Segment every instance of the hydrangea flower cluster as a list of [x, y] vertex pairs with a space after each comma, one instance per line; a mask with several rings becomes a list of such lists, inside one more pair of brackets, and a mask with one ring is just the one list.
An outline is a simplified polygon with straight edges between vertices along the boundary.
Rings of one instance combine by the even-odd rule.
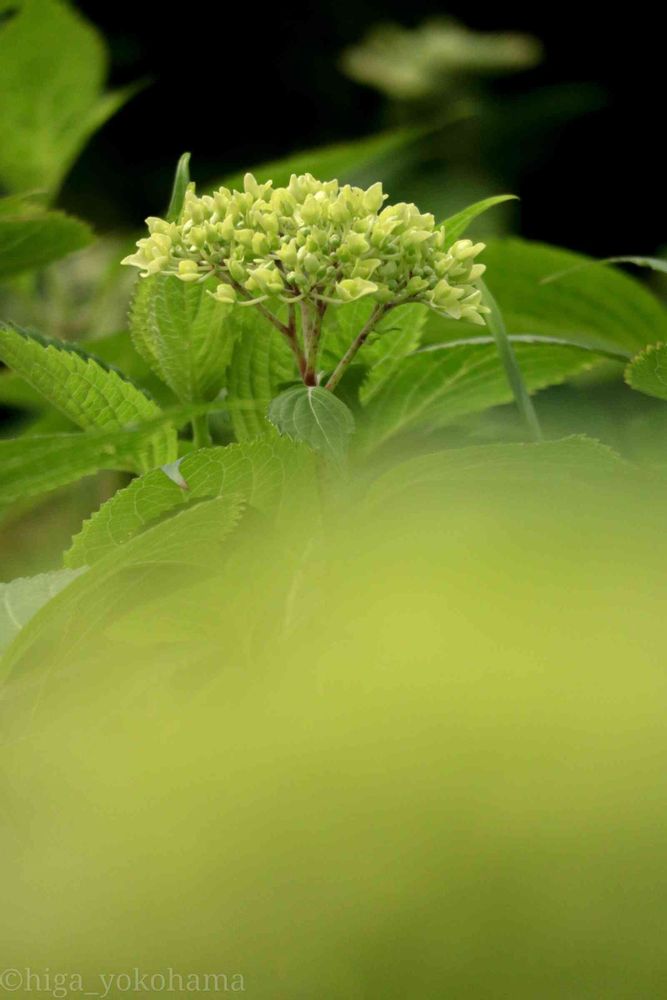
[[137, 243], [138, 250], [122, 262], [140, 268], [144, 276], [159, 273], [171, 274], [186, 282], [201, 282], [213, 274], [220, 280], [214, 295], [221, 302], [253, 305], [275, 298], [291, 305], [299, 302], [323, 312], [329, 304], [344, 304], [371, 295], [383, 310], [408, 302], [419, 302], [449, 317], [482, 324], [486, 310], [475, 282], [486, 269], [474, 260], [485, 246], [465, 239], [447, 246], [444, 226], [436, 226], [433, 214], [421, 214], [414, 204], [383, 205], [387, 197], [378, 182], [366, 190], [332, 181], [320, 182], [311, 175], [292, 176], [287, 187], [273, 188], [272, 182], [261, 184], [250, 174], [246, 175], [242, 192], [221, 188], [212, 195], [197, 196], [193, 184], [188, 186], [180, 216], [173, 222], [153, 217], [147, 220], [150, 235]]

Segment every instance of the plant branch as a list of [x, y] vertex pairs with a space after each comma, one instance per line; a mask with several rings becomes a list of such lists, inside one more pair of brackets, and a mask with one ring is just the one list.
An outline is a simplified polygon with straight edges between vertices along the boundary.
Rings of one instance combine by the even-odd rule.
[[[280, 319], [260, 302], [256, 302], [252, 305], [281, 333], [286, 340], [296, 360], [301, 376], [304, 377], [305, 361], [296, 336], [296, 324], [293, 305], [289, 307], [289, 320], [288, 324], [283, 323]], [[225, 273], [224, 277], [235, 290], [239, 294], [248, 302], [252, 300], [252, 295], [230, 276]]]
[[353, 359], [365, 342], [369, 335], [382, 317], [392, 308], [392, 305], [384, 305], [378, 304], [374, 308], [370, 318], [350, 345], [346, 352], [339, 362], [325, 386], [327, 390], [334, 391], [340, 380]]

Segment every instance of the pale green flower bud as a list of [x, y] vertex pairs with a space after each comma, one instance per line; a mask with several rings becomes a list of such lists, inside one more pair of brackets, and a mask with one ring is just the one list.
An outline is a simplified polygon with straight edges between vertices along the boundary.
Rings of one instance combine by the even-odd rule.
[[364, 207], [368, 213], [377, 213], [381, 207], [387, 196], [384, 195], [381, 182], [376, 182], [364, 193]]
[[245, 288], [251, 292], [259, 291], [263, 294], [279, 294], [283, 289], [284, 285], [280, 274], [274, 267], [268, 266], [259, 266], [251, 272], [245, 284]]
[[217, 223], [216, 228], [219, 236], [223, 241], [227, 242], [231, 240], [234, 234], [235, 230], [234, 220], [232, 216], [227, 216]]
[[269, 251], [269, 241], [265, 233], [258, 232], [253, 235], [251, 242], [251, 246], [253, 253], [258, 257], [263, 255]]
[[306, 272], [311, 275], [315, 274], [319, 270], [320, 264], [319, 257], [312, 253], [305, 254], [301, 263]]
[[197, 281], [199, 277], [199, 271], [197, 263], [192, 260], [187, 259], [185, 260], [181, 260], [178, 265], [178, 277], [182, 280], [188, 282]]
[[234, 235], [235, 240], [242, 246], [252, 250], [252, 242], [255, 234], [251, 228], [244, 228], [235, 230]]
[[347, 237], [344, 244], [344, 248], [348, 249], [353, 255], [360, 255], [365, 253], [370, 249], [370, 245], [364, 236], [356, 232], [352, 232]]
[[250, 173], [246, 173], [244, 177], [244, 191], [250, 194], [255, 198], [260, 197], [260, 188], [254, 176]]
[[240, 283], [244, 282], [247, 278], [248, 274], [247, 269], [242, 262], [234, 258], [230, 258], [227, 265], [230, 274], [233, 279], [234, 280]]
[[427, 279], [417, 276], [413, 276], [408, 282], [406, 286], [406, 293], [411, 296], [417, 295], [429, 287]]
[[367, 258], [365, 259], [357, 259], [352, 270], [352, 277], [366, 279], [370, 278], [381, 264], [381, 259]]
[[360, 278], [354, 279], [346, 279], [339, 282], [336, 286], [335, 290], [340, 301], [344, 302], [348, 302], [356, 300], [367, 295], [372, 294], [378, 290], [378, 286], [374, 283]]
[[463, 239], [455, 242], [450, 249], [450, 252], [459, 262], [477, 256], [486, 246], [482, 243], [473, 244], [471, 240], [467, 239]]
[[460, 239], [447, 249], [443, 226], [436, 227], [433, 216], [406, 202], [382, 207], [386, 197], [379, 182], [365, 190], [333, 181], [321, 182], [309, 174], [291, 176], [288, 187], [274, 189], [271, 183], [260, 184], [250, 173], [245, 177], [242, 191], [219, 190], [199, 198], [189, 184], [179, 220], [173, 223], [151, 216], [147, 221], [150, 235], [122, 262], [140, 268], [143, 275], [168, 272], [185, 281], [197, 281], [211, 273], [222, 279], [215, 296], [228, 303], [235, 301], [231, 282], [243, 288], [248, 296], [238, 295], [244, 303], [277, 295], [285, 302], [342, 303], [369, 296], [389, 305], [407, 301], [421, 302], [450, 316], [463, 316], [479, 323], [485, 311], [474, 285], [485, 269], [474, 261], [483, 245]]
[[217, 287], [214, 293], [212, 293], [214, 298], [218, 301], [224, 304], [231, 305], [235, 304], [237, 300], [237, 296], [235, 290], [230, 285], [221, 283]]
[[322, 217], [322, 207], [316, 198], [310, 193], [306, 198], [300, 210], [301, 218], [306, 225], [312, 225], [320, 221]]
[[276, 253], [276, 256], [282, 261], [285, 266], [291, 270], [295, 269], [297, 266], [297, 256], [298, 252], [297, 248], [297, 244], [295, 240], [291, 240], [288, 242], [283, 244]]
[[206, 241], [206, 231], [204, 227], [200, 225], [201, 226], [193, 226], [188, 233], [188, 243], [196, 249], [201, 249]]

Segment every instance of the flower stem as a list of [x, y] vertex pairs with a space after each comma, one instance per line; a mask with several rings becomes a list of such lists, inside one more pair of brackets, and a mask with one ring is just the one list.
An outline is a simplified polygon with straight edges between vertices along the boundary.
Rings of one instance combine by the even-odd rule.
[[312, 387], [316, 384], [317, 376], [316, 368], [317, 364], [317, 355], [321, 330], [322, 314], [318, 307], [310, 307], [303, 301], [301, 305], [302, 331], [304, 348], [305, 368], [302, 378], [305, 384]]
[[392, 306], [380, 305], [376, 305], [371, 314], [370, 318], [350, 345], [346, 352], [339, 362], [325, 386], [327, 390], [334, 391], [351, 362], [365, 342], [367, 338], [382, 316], [386, 314]]
[[503, 366], [518, 409], [524, 421], [531, 440], [536, 441], [541, 441], [543, 436], [535, 409], [522, 375], [511, 343], [509, 339], [501, 311], [494, 297], [483, 282], [479, 280], [479, 287], [482, 292], [482, 301], [491, 311], [486, 317], [486, 325], [493, 335], [501, 362]]
[[210, 447], [213, 443], [210, 430], [208, 413], [196, 415], [191, 421], [193, 434], [193, 441], [195, 449]]

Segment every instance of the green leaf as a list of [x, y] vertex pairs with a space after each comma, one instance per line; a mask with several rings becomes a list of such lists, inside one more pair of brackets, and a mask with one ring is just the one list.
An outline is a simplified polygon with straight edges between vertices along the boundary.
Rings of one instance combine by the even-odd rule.
[[38, 393], [14, 372], [6, 369], [0, 372], [0, 407], [39, 412], [45, 409], [47, 405], [42, 396]]
[[158, 376], [183, 403], [213, 400], [223, 388], [239, 326], [232, 317], [228, 306], [218, 302], [208, 293], [215, 288], [215, 281], [191, 284], [183, 282], [172, 276], [158, 275], [138, 280], [130, 316], [130, 328], [135, 348]]
[[[594, 347], [571, 337], [557, 337], [526, 334], [508, 335], [508, 340], [513, 344], [538, 345], [549, 345], [573, 347], [597, 356], [620, 362], [626, 362], [631, 356], [629, 351], [618, 348], [610, 348], [606, 350]], [[496, 343], [494, 336], [468, 336], [455, 340], [448, 340], [441, 343], [429, 343], [417, 349], [419, 353], [427, 353], [448, 350], [456, 347], [492, 344]], [[470, 325], [464, 324], [467, 328], [472, 329]]]
[[475, 218], [497, 205], [508, 201], [517, 199], [517, 195], [505, 194], [483, 199], [468, 206], [461, 211], [451, 216], [445, 220], [445, 230], [448, 246], [451, 246], [454, 242], [462, 237], [469, 225]]
[[[120, 428], [132, 422], [146, 422], [161, 416], [161, 409], [140, 390], [114, 370], [107, 368], [80, 349], [60, 341], [49, 341], [0, 323], [0, 358], [53, 405], [84, 430], [95, 428]], [[161, 427], [146, 450], [137, 456], [138, 468], [145, 469], [164, 464], [175, 457], [176, 437], [173, 428]]]
[[395, 465], [381, 476], [371, 485], [367, 498], [368, 503], [385, 507], [394, 503], [402, 496], [413, 499], [417, 491], [442, 491], [454, 487], [462, 486], [469, 490], [471, 485], [502, 481], [508, 482], [548, 482], [561, 483], [567, 479], [591, 481], [621, 472], [626, 466], [610, 448], [584, 436], [573, 436], [559, 440], [516, 444], [485, 445], [446, 450], [420, 456]]
[[141, 476], [113, 496], [86, 522], [65, 556], [65, 565], [74, 567], [93, 563], [127, 541], [166, 514], [203, 499], [235, 494], [243, 498], [247, 505], [267, 513], [276, 512], [288, 484], [299, 478], [299, 486], [306, 488], [307, 479], [312, 475], [312, 456], [304, 447], [277, 436], [272, 440], [260, 440], [220, 447], [203, 449], [189, 454], [179, 462], [176, 476], [159, 469]]
[[615, 256], [585, 262], [548, 276], [542, 279], [542, 284], [547, 284], [558, 280], [584, 268], [604, 266], [611, 264], [628, 264], [662, 273], [667, 273], [667, 261], [658, 258], [641, 256]]
[[529, 436], [533, 441], [539, 441], [542, 436], [540, 425], [512, 344], [508, 335], [503, 315], [496, 301], [484, 283], [480, 280], [479, 284], [482, 294], [482, 300], [489, 310], [485, 319], [487, 327], [493, 335], [501, 364], [502, 364], [518, 410], [523, 420]]
[[656, 344], [649, 346], [632, 359], [625, 370], [625, 379], [628, 385], [643, 394], [661, 399], [667, 400], [667, 344]]
[[[658, 340], [667, 340], [667, 311], [651, 293], [632, 277], [615, 269], [597, 268], [574, 272], [551, 284], [541, 283], [545, 277], [586, 262], [587, 258], [564, 250], [516, 239], [491, 240], [480, 259], [488, 266], [485, 278], [503, 313], [510, 334], [523, 333], [573, 338], [602, 349], [620, 347], [632, 352]], [[430, 328], [434, 331], [438, 324], [435, 320]]]
[[[72, 650], [112, 615], [116, 605], [127, 597], [128, 577], [122, 573], [132, 567], [138, 572], [133, 579], [137, 604], [151, 592], [142, 585], [143, 579], [138, 567], [192, 566], [202, 571], [209, 566], [227, 538], [237, 525], [243, 513], [243, 501], [234, 494], [219, 497], [193, 505], [149, 529], [126, 544], [115, 548], [38, 612], [27, 627], [22, 630], [3, 658], [0, 673], [4, 681], [28, 650], [56, 624], [56, 634], [51, 633], [49, 669], [54, 667], [61, 655], [66, 663]], [[38, 674], [45, 660], [41, 656], [36, 668]]]
[[[407, 357], [368, 404], [358, 422], [354, 448], [362, 453], [375, 449], [397, 434], [415, 430], [428, 431], [447, 426], [466, 414], [477, 412], [512, 400], [512, 393], [495, 347], [485, 343], [462, 343], [439, 351], [421, 351]], [[590, 352], [573, 347], [549, 344], [539, 345], [515, 343], [515, 354], [526, 384], [530, 392], [561, 382], [571, 374], [591, 367], [596, 359]]]
[[77, 577], [82, 572], [65, 569], [45, 573], [29, 578], [20, 578], [7, 583], [0, 583], [0, 654], [6, 649], [21, 630], [37, 612], [43, 606]]
[[[291, 174], [301, 174], [308, 172], [323, 180], [334, 178], [344, 181], [354, 179], [355, 174], [376, 162], [409, 146], [426, 132], [423, 128], [393, 130], [345, 143], [340, 143], [295, 153], [288, 157], [254, 166], [250, 170], [261, 183], [272, 179], [275, 187], [288, 185]], [[227, 176], [221, 183], [229, 188], [242, 190], [245, 170]]]
[[379, 324], [377, 336], [371, 335], [370, 342], [363, 346], [359, 356], [369, 367], [369, 372], [361, 388], [360, 399], [365, 405], [372, 400], [400, 366], [406, 356], [417, 350], [428, 312], [427, 308], [419, 304], [403, 305], [392, 312]]
[[35, 199], [11, 197], [0, 200], [0, 281], [4, 281], [26, 271], [35, 270], [91, 243], [94, 236], [89, 227], [79, 220], [57, 211], [46, 211]]
[[84, 432], [47, 434], [0, 441], [0, 469], [2, 473], [0, 484], [0, 506], [53, 490], [103, 469], [133, 471], [140, 465], [152, 444], [161, 425], [172, 422], [166, 414], [164, 418], [123, 429], [95, 430]]
[[16, 0], [18, 12], [0, 26], [0, 183], [12, 192], [35, 188], [56, 191], [87, 140], [130, 96], [132, 89], [105, 95], [102, 90], [107, 71], [107, 55], [103, 41], [97, 31], [63, 0]]
[[299, 377], [293, 355], [284, 338], [255, 308], [235, 308], [230, 319], [237, 331], [237, 338], [227, 376], [227, 396], [234, 433], [239, 441], [260, 437], [271, 437], [276, 433], [266, 419], [267, 407], [283, 386]]
[[185, 152], [180, 156], [177, 166], [174, 179], [170, 201], [166, 215], [167, 221], [175, 221], [181, 213], [188, 184], [190, 183], [189, 165], [191, 156], [190, 152]]
[[271, 402], [268, 413], [269, 420], [283, 433], [295, 440], [304, 442], [311, 448], [339, 464], [344, 462], [349, 446], [349, 437], [355, 429], [354, 417], [348, 407], [330, 392], [320, 387], [295, 386], [282, 393]]
[[[421, 304], [408, 304], [391, 311], [376, 327], [358, 353], [355, 362], [375, 370], [373, 377], [369, 376], [365, 390], [371, 396], [383, 379], [404, 355], [417, 348], [428, 309]], [[325, 314], [318, 363], [319, 370], [332, 371], [366, 323], [373, 311], [374, 303], [368, 299], [361, 299], [347, 304], [330, 307]]]

